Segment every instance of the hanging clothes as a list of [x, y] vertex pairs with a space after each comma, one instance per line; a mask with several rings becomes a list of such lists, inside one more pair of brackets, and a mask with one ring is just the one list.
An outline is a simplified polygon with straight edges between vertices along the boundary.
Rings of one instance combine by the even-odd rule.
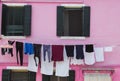
[[[54, 61], [50, 61], [50, 63], [48, 59], [47, 58], [44, 62], [43, 53], [44, 52], [42, 51], [41, 52], [41, 58], [42, 56], [41, 61], [41, 71], [40, 69], [41, 73], [42, 74], [49, 75], [53, 75], [54, 67]], [[43, 50], [43, 46], [42, 46], [41, 50], [42, 50]], [[50, 51], [50, 53], [51, 53], [51, 52]]]
[[10, 41], [9, 39], [8, 44], [7, 46], [2, 45], [4, 46], [2, 47], [1, 48], [1, 54], [3, 55], [7, 54], [6, 53], [11, 55], [12, 58], [13, 56], [13, 49], [12, 45], [13, 45], [15, 41]]
[[76, 59], [84, 59], [84, 56], [83, 45], [76, 45]]
[[94, 52], [94, 48], [93, 44], [89, 44], [85, 45], [85, 52]]
[[94, 52], [89, 53], [87, 52], [84, 53], [85, 59], [84, 58], [85, 64], [89, 65], [93, 65], [95, 62], [95, 57]]
[[33, 44], [34, 50], [34, 58], [36, 66], [38, 66], [37, 61], [36, 57], [37, 58], [39, 59], [39, 65], [41, 61], [41, 46], [43, 45], [39, 44]]
[[52, 61], [63, 61], [63, 45], [52, 45]]
[[19, 53], [20, 63], [21, 67], [23, 64], [23, 43], [21, 42], [17, 42], [16, 40], [16, 54], [17, 60], [17, 64], [19, 64], [18, 55]]
[[32, 43], [24, 43], [24, 54], [28, 54], [29, 55], [34, 54], [34, 48]]
[[67, 54], [67, 57], [74, 57], [74, 45], [65, 45], [65, 49]]
[[95, 54], [96, 62], [103, 62], [104, 60], [104, 49], [101, 47], [96, 47], [95, 50]]
[[91, 43], [90, 45], [85, 45], [84, 52], [84, 57], [85, 55], [84, 61], [85, 59], [85, 64], [89, 65], [93, 65], [95, 62], [95, 58], [94, 47]]
[[39, 58], [37, 57], [35, 57], [36, 61], [34, 61], [34, 55], [32, 54], [33, 55], [28, 55], [28, 71], [37, 72], [38, 70], [38, 66], [37, 67], [36, 64], [38, 65], [39, 62]]
[[51, 46], [49, 45], [43, 45], [43, 57], [45, 62], [46, 58], [47, 55], [49, 62], [51, 61], [51, 56], [50, 58], [51, 54]]
[[[8, 54], [11, 54], [12, 58], [13, 56], [13, 48], [8, 48]], [[15, 41], [10, 41], [9, 39], [8, 43], [9, 45], [13, 45]]]
[[69, 72], [70, 66], [69, 65], [70, 61], [69, 58], [67, 58], [66, 52], [64, 47], [64, 55], [63, 53], [64, 57], [64, 61], [56, 61], [55, 74], [57, 76], [61, 77], [65, 77], [69, 76]]
[[[76, 59], [76, 55], [77, 57], [76, 52], [77, 54], [76, 50], [77, 50], [75, 45], [74, 50], [74, 56], [75, 57], [71, 58], [70, 63], [72, 65], [84, 65], [84, 63], [83, 59]], [[79, 55], [79, 52], [78, 53]]]

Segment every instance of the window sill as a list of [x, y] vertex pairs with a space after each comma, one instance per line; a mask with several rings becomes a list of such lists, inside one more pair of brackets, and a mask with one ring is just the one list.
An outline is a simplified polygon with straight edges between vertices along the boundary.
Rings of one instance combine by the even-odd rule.
[[72, 37], [66, 36], [60, 37], [62, 39], [83, 39], [83, 40], [87, 38], [85, 37], [74, 37], [70, 36]]
[[7, 69], [9, 69], [15, 72], [28, 72], [27, 67], [23, 66], [7, 66], [6, 70]]
[[19, 69], [17, 70], [21, 69], [19, 70], [24, 70], [28, 68], [25, 66], [7, 66], [7, 69]]
[[26, 39], [26, 37], [24, 36], [1, 36], [1, 39]]

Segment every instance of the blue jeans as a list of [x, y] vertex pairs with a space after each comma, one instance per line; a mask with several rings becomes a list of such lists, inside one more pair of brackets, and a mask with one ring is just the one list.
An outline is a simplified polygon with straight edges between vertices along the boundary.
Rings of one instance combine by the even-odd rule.
[[46, 56], [46, 52], [48, 55], [48, 59], [50, 63], [51, 57], [50, 59], [51, 55], [50, 57], [51, 53], [49, 52], [51, 52], [50, 47], [50, 45], [43, 45], [43, 57], [45, 62], [46, 58], [45, 59]]

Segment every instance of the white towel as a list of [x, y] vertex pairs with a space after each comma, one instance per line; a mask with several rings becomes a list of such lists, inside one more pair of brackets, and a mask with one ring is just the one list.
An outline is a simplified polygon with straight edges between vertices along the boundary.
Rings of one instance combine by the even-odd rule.
[[93, 50], [95, 50], [95, 54], [96, 62], [103, 62], [104, 60], [104, 51], [102, 47], [98, 47]]
[[41, 62], [41, 73], [47, 75], [53, 75], [53, 69], [54, 71], [53, 62], [45, 62], [47, 61], [43, 62], [45, 61]]
[[38, 65], [39, 61], [38, 57], [36, 57], [37, 67], [34, 59], [34, 54], [32, 55], [28, 55], [28, 70], [30, 71], [37, 72], [38, 70]]
[[[41, 69], [41, 73], [47, 75], [53, 75], [54, 66], [54, 62], [52, 60], [50, 63], [48, 59], [47, 58], [45, 62], [43, 59], [43, 51], [41, 51]], [[44, 48], [42, 46], [41, 50]], [[46, 54], [46, 56], [47, 56], [47, 55]]]
[[64, 57], [64, 61], [56, 62], [56, 71], [55, 75], [57, 76], [64, 77], [69, 76], [69, 59], [67, 57], [66, 52], [64, 47], [64, 53], [63, 51]]
[[85, 52], [84, 55], [85, 64], [89, 65], [93, 65], [95, 62], [95, 57], [94, 52], [88, 53], [89, 52]]

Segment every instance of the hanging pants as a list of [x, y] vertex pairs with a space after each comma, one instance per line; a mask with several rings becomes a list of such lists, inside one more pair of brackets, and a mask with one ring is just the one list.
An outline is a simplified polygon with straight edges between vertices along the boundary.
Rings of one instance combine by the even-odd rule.
[[18, 55], [19, 53], [20, 63], [21, 67], [23, 64], [23, 43], [21, 42], [16, 42], [16, 54], [17, 60], [17, 64], [19, 64]]

